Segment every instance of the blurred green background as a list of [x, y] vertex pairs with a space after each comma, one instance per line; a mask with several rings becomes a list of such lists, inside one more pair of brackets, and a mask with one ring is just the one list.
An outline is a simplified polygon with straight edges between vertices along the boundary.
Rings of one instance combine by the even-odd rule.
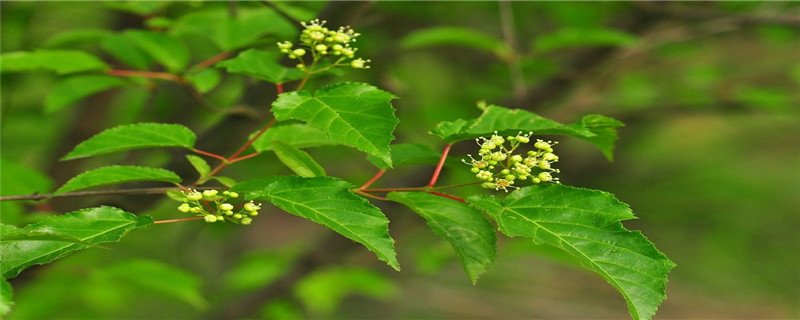
[[[655, 318], [800, 318], [800, 70], [800, 4], [789, 2], [597, 2], [173, 2], [3, 2], [0, 48], [2, 53], [43, 48], [79, 49], [96, 54], [120, 69], [134, 69], [106, 50], [104, 43], [127, 28], [166, 30], [186, 42], [195, 64], [220, 52], [185, 15], [198, 12], [234, 14], [279, 10], [286, 21], [323, 16], [333, 25], [349, 24], [364, 35], [358, 41], [361, 56], [372, 59], [372, 69], [349, 71], [343, 79], [372, 83], [399, 96], [397, 142], [423, 143], [438, 149], [444, 144], [426, 133], [440, 121], [477, 116], [476, 101], [526, 109], [565, 123], [595, 112], [625, 121], [612, 163], [585, 142], [563, 138], [559, 147], [563, 184], [609, 191], [630, 205], [639, 218], [624, 225], [642, 232], [679, 266], [671, 272], [666, 299]], [[16, 303], [9, 319], [96, 318], [203, 319], [260, 318], [508, 318], [628, 318], [624, 301], [606, 282], [558, 255], [522, 239], [501, 238], [497, 263], [472, 287], [450, 248], [407, 209], [390, 203], [377, 203], [389, 216], [403, 272], [394, 272], [364, 250], [316, 225], [272, 208], [249, 227], [188, 222], [153, 226], [134, 233], [108, 248], [87, 250], [46, 266], [28, 269], [12, 281]], [[45, 112], [44, 98], [61, 78], [51, 72], [2, 73], [1, 195], [52, 191], [77, 173], [110, 163], [168, 166], [191, 180], [193, 172], [179, 151], [149, 150], [60, 163], [58, 159], [77, 143], [110, 126], [147, 121], [183, 123], [199, 132], [202, 149], [228, 154], [264, 119], [202, 109], [181, 89], [166, 82], [109, 90], [57, 111]], [[2, 223], [24, 225], [50, 215], [104, 203], [164, 220], [177, 217], [176, 202], [153, 196], [110, 197], [58, 199], [45, 203], [2, 202]], [[230, 109], [248, 105], [264, 115], [276, 92], [269, 84], [236, 75], [223, 75], [220, 83], [206, 94], [217, 107]], [[325, 147], [308, 150], [332, 174], [360, 185], [376, 172], [360, 153], [344, 148]], [[289, 172], [276, 164], [274, 155], [266, 154], [225, 169], [224, 175], [240, 179]], [[416, 186], [426, 183], [432, 167], [423, 166], [389, 171], [379, 186]], [[471, 181], [469, 170], [456, 166], [445, 168], [444, 184]], [[265, 35], [253, 47], [274, 50], [275, 41], [292, 39]], [[461, 157], [474, 150], [470, 143], [459, 143], [450, 155]], [[313, 88], [342, 78], [323, 78], [310, 83]]]

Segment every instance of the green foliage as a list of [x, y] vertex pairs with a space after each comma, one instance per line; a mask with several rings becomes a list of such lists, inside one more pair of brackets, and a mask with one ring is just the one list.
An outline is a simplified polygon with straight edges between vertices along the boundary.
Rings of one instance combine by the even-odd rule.
[[59, 74], [68, 74], [86, 71], [105, 70], [109, 67], [97, 57], [81, 51], [65, 50], [37, 50], [33, 52], [23, 52], [25, 51], [7, 53], [3, 54], [0, 63], [2, 72], [18, 72], [23, 71], [46, 70], [53, 71]]
[[305, 124], [288, 124], [284, 125], [278, 125], [271, 128], [256, 140], [253, 144], [254, 149], [260, 152], [272, 150], [272, 141], [281, 141], [297, 148], [304, 148], [331, 145], [337, 145], [337, 142], [327, 137], [324, 132], [309, 125]]
[[293, 259], [297, 254], [297, 250], [277, 250], [275, 251], [251, 252], [242, 257], [230, 271], [224, 276], [226, 285], [231, 289], [235, 291], [252, 291], [266, 286], [272, 283], [291, 270]]
[[243, 74], [258, 79], [274, 83], [282, 83], [303, 78], [305, 73], [296, 68], [287, 68], [278, 63], [275, 54], [269, 52], [252, 49], [240, 53], [236, 58], [223, 61], [215, 65], [218, 67], [223, 67], [230, 73]]
[[6, 316], [11, 310], [14, 304], [13, 299], [13, 294], [11, 285], [3, 278], [0, 282], [0, 316]]
[[210, 38], [213, 43], [220, 49], [226, 51], [238, 49], [256, 43], [265, 35], [273, 35], [282, 38], [288, 38], [294, 36], [297, 32], [295, 26], [273, 10], [269, 8], [242, 8], [238, 13], [237, 17], [231, 18], [226, 8], [216, 8], [189, 13], [176, 20], [171, 31], [177, 35], [197, 35]]
[[100, 75], [81, 75], [71, 77], [64, 80], [54, 87], [47, 96], [45, 103], [45, 112], [52, 112], [57, 111], [78, 101], [88, 96], [116, 87], [122, 86], [127, 83], [120, 78]]
[[[12, 240], [0, 240], [0, 262], [0, 270], [4, 279], [13, 277], [23, 270], [33, 265], [48, 263], [64, 256], [74, 251], [84, 249], [90, 245], [119, 241], [121, 237], [130, 231], [149, 225], [153, 222], [152, 218], [145, 216], [138, 217], [115, 207], [97, 207], [84, 209], [47, 219], [41, 222], [27, 226], [22, 229], [6, 225], [1, 225], [2, 238], [9, 236]], [[44, 241], [33, 239], [27, 239], [13, 240], [13, 235], [17, 233], [50, 233], [78, 239], [84, 243], [77, 243], [73, 241], [53, 240]]]
[[84, 172], [72, 178], [56, 191], [55, 194], [59, 194], [98, 186], [135, 181], [159, 181], [175, 183], [183, 181], [178, 175], [171, 171], [159, 168], [154, 168], [134, 166], [125, 166], [115, 165], [113, 166], [108, 166]]
[[207, 176], [211, 172], [211, 168], [207, 162], [203, 158], [193, 155], [186, 155], [187, 159], [199, 174], [201, 178]]
[[[440, 152], [424, 145], [418, 144], [395, 144], [391, 146], [391, 152], [392, 166], [397, 167], [411, 165], [432, 165], [436, 164], [440, 156]], [[375, 156], [369, 155], [368, 154], [367, 159], [380, 169], [386, 170], [392, 167]]]
[[387, 197], [392, 200], [402, 203], [424, 218], [435, 233], [449, 242], [455, 251], [472, 283], [476, 283], [479, 276], [485, 272], [494, 261], [496, 252], [496, 237], [493, 225], [478, 211], [466, 204], [458, 201], [427, 193], [417, 192], [391, 192]]
[[220, 75], [217, 71], [210, 69], [206, 69], [196, 73], [187, 75], [187, 77], [197, 89], [200, 93], [207, 93], [218, 85], [221, 80]]
[[532, 50], [539, 52], [547, 52], [566, 48], [592, 46], [629, 46], [635, 44], [638, 39], [634, 36], [624, 32], [612, 29], [590, 28], [592, 29], [574, 28], [566, 28], [555, 32], [538, 37], [532, 44]]
[[190, 53], [187, 47], [181, 42], [176, 39], [164, 34], [150, 31], [132, 30], [124, 33], [125, 37], [153, 59], [157, 62], [166, 67], [169, 71], [176, 72], [182, 70], [187, 66], [190, 60]]
[[71, 30], [57, 34], [47, 39], [43, 44], [44, 47], [50, 48], [69, 47], [75, 45], [94, 43], [98, 43], [102, 42], [111, 36], [113, 33], [107, 30], [101, 29], [80, 29], [76, 30]]
[[453, 45], [473, 48], [491, 53], [501, 57], [507, 56], [510, 51], [502, 40], [470, 29], [455, 27], [440, 27], [421, 30], [408, 35], [400, 41], [404, 48], [415, 48], [442, 45]]
[[497, 223], [499, 230], [511, 237], [518, 236], [530, 237], [537, 244], [554, 246], [572, 254], [582, 265], [598, 274], [620, 291], [628, 304], [630, 313], [634, 319], [650, 319], [665, 298], [666, 275], [675, 265], [660, 252], [641, 233], [626, 230], [619, 221], [635, 218], [630, 208], [608, 193], [553, 184], [521, 188], [512, 192], [504, 201], [490, 196], [474, 196], [469, 198], [470, 204], [490, 215]]
[[203, 309], [207, 308], [209, 303], [201, 294], [201, 282], [199, 277], [186, 271], [167, 264], [156, 261], [143, 259], [134, 259], [132, 260], [127, 260], [105, 268], [101, 270], [101, 276], [112, 279], [115, 282], [125, 282], [134, 284], [151, 292], [175, 298], [184, 302], [196, 308]]
[[120, 61], [137, 69], [147, 69], [154, 60], [144, 51], [129, 37], [124, 34], [113, 34], [101, 43], [102, 48]]
[[373, 206], [363, 198], [356, 195], [349, 190], [356, 187], [340, 179], [328, 177], [303, 178], [295, 176], [283, 176], [250, 180], [237, 184], [232, 190], [245, 194], [246, 200], [254, 199], [265, 200], [290, 213], [310, 220], [323, 225], [344, 236], [363, 245], [396, 270], [400, 269], [394, 249], [394, 241], [388, 234], [388, 220], [379, 209]]
[[392, 132], [399, 121], [394, 115], [394, 109], [389, 102], [397, 97], [393, 95], [370, 85], [362, 83], [343, 83], [325, 87], [312, 94], [307, 91], [292, 92], [281, 94], [273, 104], [272, 110], [276, 118], [280, 121], [291, 119], [302, 120], [321, 130], [331, 139], [345, 145], [351, 146], [377, 157], [391, 166], [391, 160], [389, 152], [389, 143], [394, 139]]
[[61, 160], [68, 160], [122, 151], [137, 149], [159, 147], [178, 147], [191, 148], [194, 144], [197, 136], [189, 129], [181, 125], [173, 124], [147, 123], [140, 123], [120, 126], [109, 129], [97, 134], [89, 139], [84, 141], [78, 145]]
[[474, 138], [489, 136], [496, 130], [501, 135], [515, 135], [519, 132], [531, 132], [535, 135], [566, 135], [580, 138], [589, 141], [599, 148], [608, 159], [613, 159], [613, 144], [617, 139], [616, 127], [621, 127], [622, 123], [612, 118], [599, 115], [590, 115], [583, 117], [580, 121], [566, 125], [542, 117], [536, 114], [520, 109], [509, 109], [492, 105], [482, 109], [483, 113], [477, 118], [469, 120], [460, 119], [455, 121], [440, 123], [431, 133], [451, 143]]
[[385, 276], [372, 271], [353, 267], [349, 268], [340, 267], [320, 270], [306, 277], [298, 283], [294, 291], [295, 295], [313, 314], [323, 316], [332, 314], [344, 298], [352, 294], [357, 294], [377, 298], [387, 298], [397, 293], [398, 289]]
[[272, 148], [279, 160], [283, 163], [299, 176], [308, 178], [326, 176], [325, 170], [307, 153], [289, 144], [276, 140], [272, 142]]

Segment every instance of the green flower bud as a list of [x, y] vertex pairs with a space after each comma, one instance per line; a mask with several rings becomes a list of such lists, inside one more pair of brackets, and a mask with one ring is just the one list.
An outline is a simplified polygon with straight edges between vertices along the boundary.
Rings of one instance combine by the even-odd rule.
[[538, 177], [541, 181], [546, 182], [550, 181], [553, 179], [550, 173], [548, 172], [542, 172], [538, 174]]
[[212, 223], [217, 221], [218, 220], [216, 216], [212, 215], [205, 215], [204, 218], [205, 221], [209, 223]]
[[243, 215], [242, 217], [242, 214], [236, 213], [238, 214], [234, 214], [233, 217], [235, 219], [242, 219]]
[[231, 204], [227, 203], [223, 203], [219, 205], [219, 209], [224, 211], [228, 211], [233, 210], [234, 206]]
[[193, 190], [186, 195], [187, 199], [195, 201], [201, 200], [203, 198], [203, 194], [194, 190]]
[[251, 216], [256, 216], [260, 213], [257, 211], [253, 211], [249, 213]]
[[251, 201], [244, 205], [244, 209], [247, 211], [252, 212], [258, 211], [261, 207], [260, 205], [257, 205]]
[[512, 163], [517, 163], [523, 161], [523, 160], [522, 156], [518, 155], [513, 155], [510, 160], [511, 160]]
[[547, 161], [556, 161], [560, 158], [554, 154], [549, 152], [543, 155], [543, 159]]
[[292, 54], [296, 56], [297, 57], [301, 57], [305, 55], [306, 51], [303, 49], [296, 49], [292, 51]]
[[252, 223], [252, 219], [248, 217], [245, 217], [241, 219], [240, 223], [244, 225], [250, 225]]
[[182, 203], [178, 208], [179, 211], [181, 212], [188, 213], [191, 209], [190, 205], [187, 203]]

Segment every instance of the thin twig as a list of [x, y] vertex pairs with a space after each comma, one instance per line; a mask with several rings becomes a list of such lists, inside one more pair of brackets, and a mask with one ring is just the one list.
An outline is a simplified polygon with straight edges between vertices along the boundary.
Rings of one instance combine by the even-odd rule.
[[434, 191], [429, 191], [428, 193], [443, 197], [454, 200], [464, 203], [468, 203], [463, 199], [458, 197], [446, 194]]
[[359, 188], [359, 190], [363, 190], [371, 185], [381, 177], [385, 172], [385, 170], [381, 170], [377, 172], [372, 178]]
[[499, 3], [501, 27], [505, 44], [510, 53], [506, 62], [509, 72], [510, 81], [511, 81], [514, 99], [518, 106], [523, 103], [527, 95], [527, 91], [519, 59], [518, 49], [513, 14], [510, 1], [506, 0], [500, 0]]
[[448, 154], [451, 148], [452, 144], [447, 144], [444, 149], [437, 165], [434, 172], [428, 185], [428, 187], [433, 187], [436, 183]]
[[222, 60], [230, 56], [232, 52], [226, 51], [211, 57], [197, 64], [190, 69], [196, 69], [200, 70], [204, 69], [213, 65], [217, 62]]
[[116, 76], [127, 77], [140, 77], [161, 79], [175, 82], [179, 83], [183, 83], [185, 81], [180, 77], [173, 74], [161, 72], [142, 71], [134, 70], [116, 70], [112, 69], [105, 72], [110, 75]]
[[228, 161], [228, 159], [222, 156], [212, 153], [193, 148], [192, 151], [196, 153], [212, 157], [220, 160], [224, 162], [227, 161]]

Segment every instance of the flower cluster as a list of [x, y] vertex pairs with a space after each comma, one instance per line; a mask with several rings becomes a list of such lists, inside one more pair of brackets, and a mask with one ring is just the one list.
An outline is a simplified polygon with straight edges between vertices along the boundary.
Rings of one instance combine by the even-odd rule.
[[252, 201], [244, 204], [240, 209], [236, 210], [233, 204], [226, 202], [230, 199], [234, 199], [239, 197], [238, 193], [227, 191], [221, 193], [217, 190], [206, 190], [202, 192], [190, 189], [189, 192], [183, 192], [183, 202], [177, 209], [182, 212], [186, 213], [195, 214], [196, 216], [203, 217], [205, 221], [211, 223], [219, 221], [221, 222], [228, 221], [240, 224], [247, 225], [252, 223], [252, 216], [256, 216], [261, 208], [261, 204], [256, 204]]
[[[335, 31], [324, 26], [326, 22], [316, 19], [307, 23], [302, 21], [305, 30], [302, 30], [297, 48], [293, 43], [288, 41], [280, 42], [277, 45], [281, 52], [288, 55], [289, 58], [298, 60], [297, 68], [307, 72], [312, 72], [314, 67], [324, 58], [329, 56], [334, 57], [334, 61], [329, 65], [323, 68], [328, 69], [337, 66], [348, 65], [353, 68], [362, 69], [366, 69], [370, 67], [365, 64], [372, 60], [367, 59], [355, 58], [357, 48], [351, 47], [351, 43], [356, 41], [356, 39], [360, 34], [349, 27], [340, 27]], [[306, 56], [308, 52], [311, 56], [311, 61], [310, 65], [306, 65]]]
[[[557, 173], [561, 171], [550, 166], [559, 159], [553, 152], [553, 147], [558, 142], [538, 140], [533, 144], [534, 150], [528, 151], [525, 155], [513, 154], [516, 149], [522, 145], [529, 143], [532, 132], [525, 134], [520, 133], [515, 136], [508, 136], [504, 138], [495, 132], [489, 139], [483, 137], [475, 139], [480, 147], [479, 153], [480, 159], [476, 159], [469, 155], [470, 161], [462, 160], [466, 164], [470, 165], [477, 178], [484, 181], [481, 186], [488, 189], [503, 190], [507, 192], [509, 188], [514, 188], [515, 181], [522, 180], [529, 180], [533, 183], [552, 182], [559, 183], [558, 178], [553, 177], [552, 173]], [[509, 142], [508, 148], [505, 143]]]

